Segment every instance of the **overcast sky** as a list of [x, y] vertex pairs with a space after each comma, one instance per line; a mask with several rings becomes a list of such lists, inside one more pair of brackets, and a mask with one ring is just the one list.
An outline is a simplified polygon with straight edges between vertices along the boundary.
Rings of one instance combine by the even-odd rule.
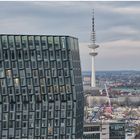
[[37, 2], [33, 2], [0, 2], [0, 33], [9, 33], [32, 34], [48, 34], [69, 35], [77, 37], [79, 40], [80, 53], [82, 68], [82, 70], [91, 70], [91, 57], [89, 56], [89, 52], [88, 45], [90, 41], [92, 10], [94, 7], [95, 13], [96, 42], [100, 45], [100, 48], [96, 51], [100, 52], [96, 58], [96, 70], [140, 70], [140, 2], [93, 2]]

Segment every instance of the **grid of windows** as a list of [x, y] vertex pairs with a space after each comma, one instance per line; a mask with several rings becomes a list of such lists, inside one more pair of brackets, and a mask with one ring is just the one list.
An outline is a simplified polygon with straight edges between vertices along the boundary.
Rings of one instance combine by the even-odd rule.
[[100, 126], [90, 126], [92, 127], [87, 126], [89, 127], [84, 127], [84, 132], [96, 131], [100, 131]]
[[0, 138], [81, 138], [83, 130], [83, 91], [81, 75], [80, 60], [79, 56], [78, 43], [77, 39], [71, 37], [65, 36], [50, 36], [28, 35], [0, 35], [0, 103], [0, 110], [2, 115], [0, 118], [0, 125], [1, 131]]
[[109, 132], [110, 130], [110, 137], [108, 138], [113, 139], [125, 139], [125, 123], [110, 123]]
[[84, 134], [84, 139], [100, 139], [100, 133], [92, 133], [90, 134]]

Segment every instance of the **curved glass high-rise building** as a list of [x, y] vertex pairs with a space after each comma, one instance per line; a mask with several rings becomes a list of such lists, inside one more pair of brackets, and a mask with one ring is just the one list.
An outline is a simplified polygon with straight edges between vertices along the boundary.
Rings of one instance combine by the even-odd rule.
[[43, 138], [56, 138], [82, 138], [83, 132], [83, 112], [84, 108], [83, 99], [83, 87], [82, 82], [81, 71], [78, 42], [77, 38], [66, 36], [38, 35], [21, 35], [1, 34], [0, 37], [0, 138]]

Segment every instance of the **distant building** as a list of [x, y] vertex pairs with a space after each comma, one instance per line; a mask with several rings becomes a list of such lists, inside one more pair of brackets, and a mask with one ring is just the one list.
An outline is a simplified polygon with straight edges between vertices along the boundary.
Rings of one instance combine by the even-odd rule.
[[91, 84], [91, 76], [83, 76], [83, 85], [86, 86], [90, 86]]
[[114, 122], [110, 123], [109, 130], [109, 138], [112, 139], [125, 139], [125, 123], [120, 122], [116, 123], [112, 123]]
[[93, 123], [89, 124], [85, 124], [84, 126], [84, 130], [83, 137], [85, 139], [100, 139], [101, 137], [101, 124], [99, 123]]
[[4, 34], [0, 36], [0, 138], [4, 139], [15, 138], [27, 138], [34, 139], [32, 138], [40, 139], [47, 138], [52, 139], [61, 138], [82, 138], [83, 132], [83, 124], [84, 104], [83, 91], [80, 62], [78, 42], [77, 38], [66, 36], [57, 36], [35, 35], [16, 35]]
[[125, 139], [125, 123], [123, 122], [117, 122], [119, 121], [111, 122], [112, 121], [108, 122], [109, 121], [103, 122], [101, 121], [99, 122], [85, 123], [84, 128], [83, 138], [86, 139]]

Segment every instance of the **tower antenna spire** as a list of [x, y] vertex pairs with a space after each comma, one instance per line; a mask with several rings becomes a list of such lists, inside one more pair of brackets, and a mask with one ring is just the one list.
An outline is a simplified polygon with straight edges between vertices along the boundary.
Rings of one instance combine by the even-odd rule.
[[96, 40], [95, 27], [94, 12], [94, 8], [92, 14], [93, 14], [92, 17], [92, 24], [91, 39], [91, 45], [90, 43], [89, 47], [91, 50], [92, 51], [88, 54], [90, 54], [92, 58], [92, 68], [91, 83], [91, 87], [96, 87], [96, 83], [95, 72], [95, 57], [98, 53], [94, 51], [100, 46], [98, 45], [96, 45]]
[[92, 27], [91, 40], [94, 45], [96, 41], [96, 39], [95, 29], [94, 16], [94, 10], [93, 8], [92, 17]]

